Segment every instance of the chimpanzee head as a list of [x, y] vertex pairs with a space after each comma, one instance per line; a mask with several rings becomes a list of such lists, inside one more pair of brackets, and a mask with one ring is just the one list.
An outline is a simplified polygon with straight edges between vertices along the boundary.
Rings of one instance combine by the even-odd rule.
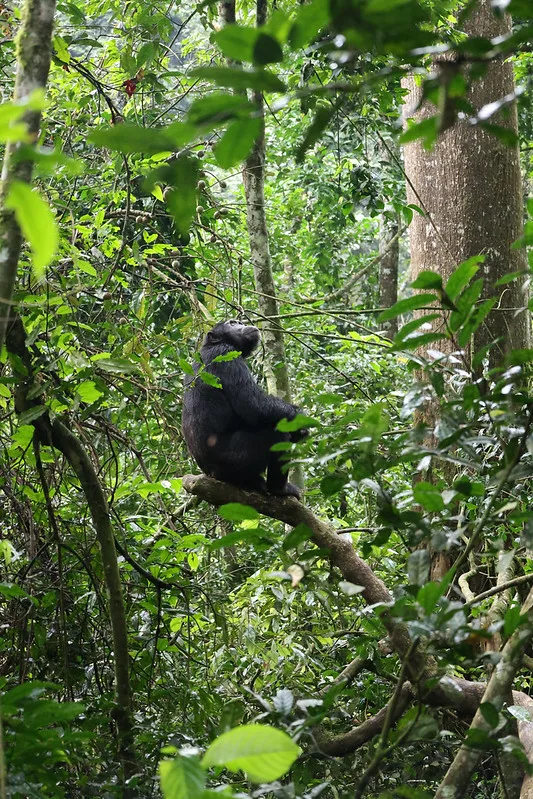
[[247, 326], [236, 320], [231, 320], [219, 323], [207, 334], [202, 347], [207, 347], [224, 345], [228, 345], [228, 351], [237, 350], [241, 352], [243, 357], [249, 356], [256, 348], [260, 341], [260, 333], [257, 327], [251, 325]]

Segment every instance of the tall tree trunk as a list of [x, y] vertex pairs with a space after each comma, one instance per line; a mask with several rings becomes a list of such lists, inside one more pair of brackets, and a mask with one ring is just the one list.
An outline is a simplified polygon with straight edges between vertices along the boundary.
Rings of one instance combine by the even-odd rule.
[[[396, 212], [393, 217], [382, 214], [380, 222], [379, 237], [379, 308], [389, 308], [397, 302], [398, 296], [399, 241], [399, 222], [398, 215]], [[385, 169], [390, 168], [392, 151], [398, 161], [399, 159], [398, 150], [396, 141], [389, 142], [380, 137], [379, 148], [379, 157]], [[383, 330], [392, 340], [398, 331], [398, 321], [396, 317], [383, 324]]]
[[[262, 329], [262, 336], [265, 347], [264, 369], [268, 392], [281, 398], [288, 402], [292, 401], [291, 390], [284, 345], [283, 330], [280, 323], [279, 310], [270, 253], [264, 190], [265, 182], [265, 144], [264, 101], [262, 93], [254, 91], [254, 100], [260, 110], [262, 122], [261, 133], [244, 165], [243, 176], [246, 201], [246, 213], [251, 257], [260, 313], [265, 319]], [[262, 25], [266, 22], [267, 12], [267, 0], [257, 0], [257, 26]], [[226, 22], [235, 20], [234, 3], [224, 1], [222, 8]], [[304, 478], [301, 466], [296, 466], [291, 478], [298, 486], [303, 487]]]
[[[25, 101], [36, 91], [46, 88], [51, 58], [53, 25], [55, 10], [55, 0], [27, 0], [23, 9], [22, 23], [17, 39], [17, 64], [14, 101]], [[22, 244], [22, 233], [13, 211], [5, 208], [5, 203], [12, 180], [17, 180], [29, 183], [31, 179], [33, 163], [31, 158], [15, 159], [22, 142], [7, 142], [0, 181], [0, 350], [3, 345], [8, 321], [11, 302], [15, 287], [19, 257]], [[32, 141], [37, 141], [41, 117], [41, 110], [29, 109], [23, 117]]]
[[[391, 220], [383, 215], [381, 219], [379, 237], [379, 252], [380, 256], [379, 279], [379, 305], [382, 309], [392, 307], [398, 300], [398, 277], [399, 255], [398, 219]], [[384, 323], [384, 329], [388, 337], [392, 339], [398, 331], [397, 317]]]
[[[264, 193], [265, 171], [264, 99], [261, 93], [255, 91], [254, 100], [259, 106], [263, 121], [261, 133], [244, 165], [243, 175], [246, 200], [246, 212], [251, 254], [259, 307], [261, 315], [268, 318], [263, 328], [263, 339], [266, 351], [264, 368], [269, 392], [291, 402], [291, 394], [282, 329], [279, 323], [279, 311], [270, 253]], [[257, 0], [257, 25], [266, 23], [267, 9], [267, 0]]]
[[[529, 318], [525, 285], [522, 279], [500, 286], [495, 285], [499, 277], [528, 267], [524, 249], [510, 249], [523, 230], [523, 203], [518, 146], [508, 146], [478, 125], [471, 126], [467, 121], [459, 121], [442, 134], [432, 150], [426, 151], [419, 140], [405, 146], [405, 163], [408, 202], [421, 206], [427, 216], [416, 214], [409, 228], [412, 275], [415, 279], [420, 271], [430, 269], [439, 272], [445, 280], [459, 263], [474, 255], [484, 254], [485, 296], [499, 296], [497, 308], [476, 333], [474, 344], [475, 351], [499, 336], [503, 339], [492, 352], [492, 362], [497, 362], [512, 348], [528, 346], [529, 337]], [[468, 97], [475, 110], [514, 92], [513, 64], [496, 60], [489, 65], [485, 76], [473, 84]], [[468, 34], [488, 38], [507, 34], [512, 27], [509, 16], [495, 17], [489, 0], [478, 0], [464, 27]], [[406, 102], [407, 115], [419, 103], [421, 91], [412, 78], [405, 82], [409, 92]], [[508, 115], [498, 114], [497, 123], [517, 132], [517, 113], [514, 101], [507, 109]], [[417, 122], [432, 115], [436, 110], [426, 103], [416, 115]]]

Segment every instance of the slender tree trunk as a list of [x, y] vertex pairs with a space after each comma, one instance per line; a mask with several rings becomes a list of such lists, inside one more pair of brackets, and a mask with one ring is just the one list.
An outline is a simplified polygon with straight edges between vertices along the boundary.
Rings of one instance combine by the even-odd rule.
[[[271, 317], [264, 326], [263, 337], [266, 352], [264, 369], [269, 392], [279, 396], [290, 403], [291, 393], [286, 360], [282, 328], [279, 324], [279, 311], [270, 253], [264, 192], [265, 178], [265, 150], [264, 101], [261, 92], [254, 92], [254, 100], [259, 106], [263, 121], [261, 133], [244, 165], [243, 175], [246, 200], [247, 222], [250, 244], [251, 259], [253, 265], [259, 308], [262, 316]], [[257, 26], [265, 24], [267, 15], [267, 0], [257, 0]]]
[[[260, 315], [267, 318], [262, 326], [262, 337], [265, 348], [264, 369], [268, 392], [291, 403], [292, 397], [284, 344], [283, 331], [279, 316], [279, 308], [273, 274], [269, 243], [264, 190], [265, 182], [265, 143], [264, 102], [262, 93], [254, 91], [254, 100], [260, 110], [262, 121], [261, 133], [244, 165], [243, 176], [246, 201], [246, 214], [251, 256]], [[257, 0], [257, 26], [262, 25], [266, 22], [267, 12], [267, 0]], [[222, 10], [226, 23], [235, 20], [235, 7], [230, 0], [222, 3]], [[302, 488], [304, 480], [303, 470], [297, 465], [292, 476], [293, 481]]]
[[[17, 66], [14, 96], [14, 101], [23, 101], [29, 98], [34, 91], [45, 89], [47, 82], [51, 57], [53, 24], [55, 11], [55, 0], [26, 0], [24, 5], [22, 23], [17, 39]], [[33, 162], [29, 159], [17, 160], [14, 157], [22, 144], [18, 142], [7, 142], [0, 181], [0, 350], [4, 342], [10, 307], [16, 280], [18, 263], [22, 242], [22, 234], [13, 211], [5, 209], [4, 205], [11, 181], [18, 180], [29, 183], [31, 179]], [[29, 110], [22, 116], [32, 140], [37, 140], [41, 117], [41, 110]]]
[[[383, 216], [381, 220], [379, 239], [380, 266], [379, 277], [379, 308], [388, 308], [394, 305], [398, 298], [398, 277], [399, 255], [398, 220], [391, 220]], [[397, 317], [384, 323], [387, 336], [392, 339], [398, 331]]]
[[[397, 213], [393, 218], [382, 213], [380, 222], [379, 239], [379, 308], [387, 308], [392, 306], [397, 302], [398, 296], [399, 241], [399, 221]], [[398, 155], [396, 142], [390, 143], [380, 139], [379, 148], [380, 160], [386, 169], [391, 166], [391, 147]], [[395, 318], [384, 323], [383, 328], [386, 334], [392, 339], [398, 331], [398, 320]]]
[[[495, 285], [499, 277], [528, 267], [525, 250], [510, 248], [523, 231], [523, 203], [518, 146], [508, 146], [478, 125], [471, 125], [466, 121], [459, 121], [442, 134], [431, 151], [425, 150], [419, 140], [405, 146], [405, 164], [408, 202], [422, 207], [426, 216], [416, 214], [409, 228], [412, 276], [416, 277], [420, 271], [430, 269], [439, 272], [445, 280], [459, 263], [474, 255], [483, 254], [485, 258], [481, 273], [485, 280], [485, 296], [499, 296], [496, 308], [476, 334], [474, 345], [476, 351], [499, 336], [503, 339], [492, 352], [492, 361], [496, 362], [512, 348], [529, 346], [529, 318], [525, 282], [520, 279], [502, 286]], [[474, 82], [468, 97], [475, 110], [514, 92], [513, 64], [497, 60], [490, 64], [484, 77]], [[464, 28], [471, 35], [490, 37], [507, 34], [512, 29], [509, 16], [495, 17], [489, 0], [478, 0]], [[514, 102], [494, 121], [517, 132], [516, 104]], [[420, 90], [412, 78], [405, 81], [409, 92], [406, 102], [407, 117], [420, 100]], [[426, 103], [416, 115], [417, 122], [432, 115], [436, 110]]]

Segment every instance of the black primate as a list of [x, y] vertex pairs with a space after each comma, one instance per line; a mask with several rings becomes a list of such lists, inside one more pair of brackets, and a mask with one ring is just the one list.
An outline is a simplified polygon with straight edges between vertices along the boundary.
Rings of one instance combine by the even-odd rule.
[[[258, 346], [261, 337], [257, 327], [244, 325], [236, 320], [218, 323], [207, 335], [200, 350], [201, 359], [207, 371], [219, 379], [223, 389], [208, 385], [200, 379], [191, 375], [186, 377], [183, 405], [182, 430], [190, 452], [204, 473], [217, 479], [248, 489], [265, 490], [265, 481], [262, 474], [267, 470], [266, 488], [271, 494], [300, 496], [299, 489], [288, 481], [286, 472], [282, 471], [282, 452], [271, 452], [272, 445], [282, 441], [299, 440], [302, 436], [302, 430], [292, 434], [276, 431], [275, 426], [283, 418], [293, 419], [298, 412], [297, 407], [278, 398], [266, 394], [255, 381], [244, 359]], [[213, 363], [213, 358], [237, 350], [242, 355], [230, 361]]]

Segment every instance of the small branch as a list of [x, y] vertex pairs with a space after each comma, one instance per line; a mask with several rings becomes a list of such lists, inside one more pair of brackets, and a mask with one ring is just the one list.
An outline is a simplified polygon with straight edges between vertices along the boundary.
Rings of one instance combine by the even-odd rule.
[[406, 230], [408, 226], [403, 226], [388, 242], [385, 248], [365, 266], [351, 275], [341, 287], [322, 297], [306, 298], [300, 302], [309, 304], [319, 302], [324, 304], [335, 301], [343, 297], [358, 282], [375, 266], [386, 256]]
[[533, 582], [533, 574], [526, 574], [512, 579], [505, 583], [495, 586], [480, 594], [474, 597], [463, 606], [465, 610], [495, 595], [508, 590], [514, 587], [522, 585], [528, 585]]

